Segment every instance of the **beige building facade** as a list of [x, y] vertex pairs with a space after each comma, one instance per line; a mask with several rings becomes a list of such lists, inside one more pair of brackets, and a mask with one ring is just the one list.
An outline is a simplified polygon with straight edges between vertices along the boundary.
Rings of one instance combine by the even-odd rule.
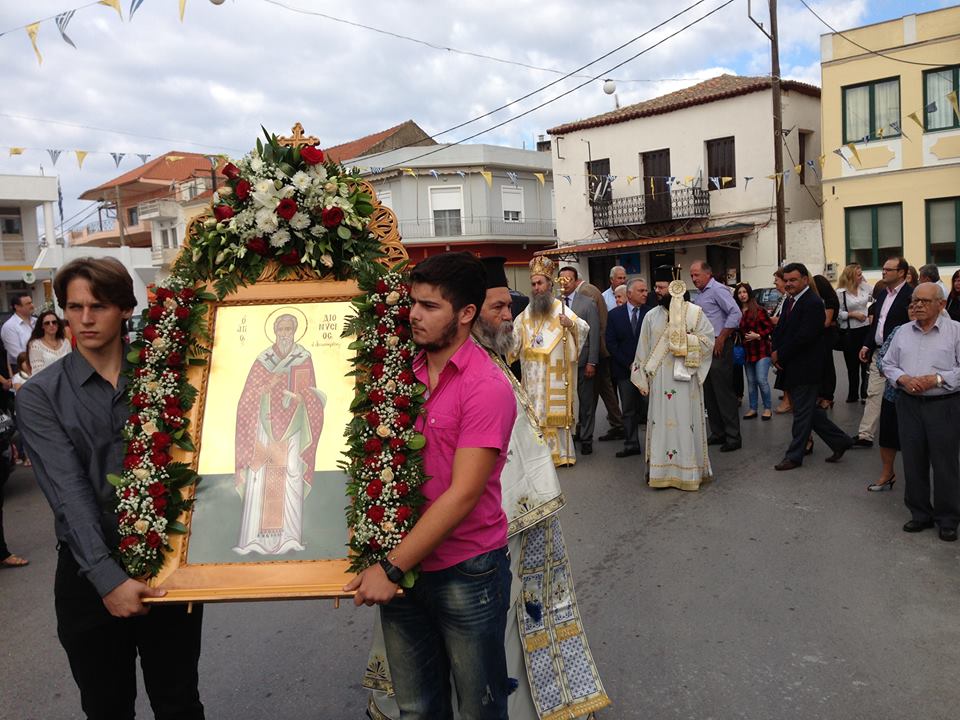
[[960, 265], [960, 117], [956, 107], [960, 65], [960, 7], [956, 6], [821, 36], [823, 145], [826, 158], [823, 178], [825, 259], [841, 268], [849, 262], [860, 262], [870, 279], [879, 279], [879, 268], [887, 256], [902, 254], [915, 268], [930, 262], [937, 264], [945, 284]]

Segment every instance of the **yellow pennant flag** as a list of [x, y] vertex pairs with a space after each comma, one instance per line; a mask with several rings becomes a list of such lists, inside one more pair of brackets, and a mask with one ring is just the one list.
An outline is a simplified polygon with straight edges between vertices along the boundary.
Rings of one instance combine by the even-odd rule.
[[655, 194], [654, 178], [650, 176], [649, 182], [650, 188], [650, 192], [651, 194]]
[[819, 166], [821, 171], [822, 171], [824, 166], [826, 157], [825, 154], [821, 154], [818, 159]]
[[186, 0], [179, 0], [179, 13], [181, 22], [183, 22], [184, 15], [185, 11]]
[[863, 165], [857, 149], [855, 143], [851, 142], [846, 144], [846, 146], [851, 152], [857, 161], [858, 165]]
[[880, 128], [876, 130], [875, 134], [877, 138], [882, 140], [884, 136], [884, 128]]
[[21, 147], [9, 147], [9, 155], [12, 156], [18, 155], [22, 155], [25, 149]]
[[183, 160], [185, 156], [172, 155], [168, 155], [164, 157], [167, 162], [175, 162], [181, 160]]
[[637, 180], [637, 176], [629, 176], [629, 174], [626, 178], [628, 185], [630, 185], [636, 178]]
[[766, 175], [767, 179], [775, 180], [776, 182], [777, 191], [779, 192], [782, 180], [782, 173], [776, 173], [767, 176]]
[[26, 26], [26, 31], [29, 37], [38, 60], [38, 64], [42, 65], [42, 56], [39, 50], [37, 40], [40, 24], [39, 22]]
[[799, 164], [795, 165], [794, 170], [798, 175], [802, 173], [803, 169], [803, 168], [802, 164]]
[[722, 177], [721, 178], [721, 187], [723, 187], [733, 180], [733, 177], [724, 176]]
[[488, 186], [492, 188], [492, 171], [480, 171], [480, 173], [484, 179]]
[[122, 12], [120, 4], [120, 0], [99, 0], [99, 4], [114, 8], [122, 20], [123, 18]]
[[545, 178], [544, 173], [533, 173], [539, 182], [542, 187], [545, 183]]
[[923, 130], [924, 128], [922, 123], [918, 116], [918, 111], [911, 113], [906, 116], [911, 119]]
[[957, 118], [960, 119], [960, 106], [958, 106], [958, 93], [956, 89], [945, 96], [950, 103]]
[[413, 177], [417, 177], [417, 174], [415, 170], [411, 168], [401, 168], [403, 174], [412, 176]]
[[75, 154], [78, 162], [78, 168], [82, 169], [83, 162], [88, 153], [87, 151], [75, 150]]
[[694, 178], [693, 176], [686, 176], [684, 180], [684, 184], [689, 186], [692, 182]]

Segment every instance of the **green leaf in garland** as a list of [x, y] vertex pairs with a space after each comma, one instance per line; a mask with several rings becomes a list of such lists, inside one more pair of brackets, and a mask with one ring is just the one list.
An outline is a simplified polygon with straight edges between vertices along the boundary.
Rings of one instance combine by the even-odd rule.
[[343, 225], [339, 225], [337, 229], [337, 234], [340, 239], [345, 240], [351, 240], [352, 234], [349, 228]]
[[132, 350], [127, 353], [127, 360], [132, 364], [139, 364], [140, 360], [140, 354], [138, 350]]
[[127, 482], [120, 476], [112, 473], [107, 475], [106, 479], [112, 486], [116, 487], [120, 487], [124, 486]]
[[405, 589], [409, 589], [413, 587], [419, 574], [419, 571], [412, 569], [405, 572], [401, 580], [400, 585]]
[[176, 520], [171, 522], [167, 524], [167, 532], [175, 534], [186, 534], [188, 531], [187, 527], [182, 523]]
[[407, 443], [408, 448], [412, 450], [419, 450], [423, 449], [426, 443], [425, 437], [419, 433], [414, 433], [413, 435]]
[[195, 451], [195, 446], [192, 440], [189, 435], [184, 435], [176, 440], [176, 445], [182, 449], [188, 451]]

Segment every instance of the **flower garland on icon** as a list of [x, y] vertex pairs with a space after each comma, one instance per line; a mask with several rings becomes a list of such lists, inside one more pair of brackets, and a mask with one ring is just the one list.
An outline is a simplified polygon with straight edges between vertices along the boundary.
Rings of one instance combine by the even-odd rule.
[[161, 570], [171, 534], [187, 532], [178, 517], [193, 506], [192, 493], [184, 492], [201, 479], [189, 464], [172, 461], [171, 448], [194, 451], [188, 417], [198, 393], [186, 378], [189, 365], [204, 365], [210, 339], [207, 330], [207, 305], [256, 280], [275, 262], [277, 279], [297, 275], [357, 279], [362, 294], [352, 302], [357, 313], [347, 321], [343, 336], [354, 336], [356, 389], [351, 411], [357, 414], [347, 428], [347, 459], [340, 464], [349, 473], [347, 518], [351, 529], [352, 569], [358, 570], [377, 562], [404, 537], [416, 521], [424, 476], [419, 452], [425, 440], [413, 427], [421, 408], [424, 389], [412, 375], [414, 349], [409, 324], [410, 297], [401, 266], [390, 270], [376, 261], [383, 257], [378, 239], [367, 227], [376, 205], [356, 174], [328, 159], [318, 147], [287, 145], [265, 131], [267, 142], [257, 141], [255, 151], [220, 168], [227, 183], [214, 194], [210, 216], [191, 223], [187, 245], [143, 314], [141, 336], [130, 344], [127, 394], [132, 411], [123, 431], [126, 448], [122, 473], [107, 476], [116, 491], [120, 538], [119, 559], [132, 577], [151, 578]]

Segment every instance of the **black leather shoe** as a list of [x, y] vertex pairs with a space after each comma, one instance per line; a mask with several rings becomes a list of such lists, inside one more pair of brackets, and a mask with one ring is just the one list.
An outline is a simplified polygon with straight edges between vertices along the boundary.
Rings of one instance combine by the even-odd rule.
[[834, 451], [832, 455], [825, 459], [825, 462], [832, 463], [838, 463], [845, 453], [852, 445], [852, 444], [842, 448]]
[[[932, 520], [922, 521], [912, 519], [905, 523], [902, 530], [909, 533], [915, 533], [920, 532], [926, 529], [934, 528], [934, 523]], [[954, 535], [956, 536], [956, 531], [954, 531]]]
[[774, 466], [774, 469], [778, 471], [786, 471], [794, 469], [801, 467], [801, 465], [789, 459], [784, 458], [781, 462]]
[[716, 436], [712, 436], [708, 438], [708, 445], [721, 445], [725, 444], [725, 438]]
[[625, 439], [624, 432], [621, 430], [617, 430], [611, 429], [605, 434], [598, 437], [598, 440], [602, 442]]
[[739, 450], [742, 446], [742, 442], [726, 442], [721, 445], [720, 450], [722, 452], [729, 452]]
[[943, 541], [949, 542], [953, 542], [957, 541], [958, 537], [958, 533], [956, 528], [939, 528], [939, 539]]
[[581, 445], [581, 454], [586, 456], [587, 455], [592, 455], [593, 451], [592, 441], [583, 441]]
[[636, 455], [640, 455], [642, 451], [640, 447], [634, 448], [624, 448], [623, 450], [616, 452], [615, 456], [618, 458], [622, 458]]
[[858, 437], [854, 441], [852, 447], [857, 448], [873, 448], [873, 441]]

